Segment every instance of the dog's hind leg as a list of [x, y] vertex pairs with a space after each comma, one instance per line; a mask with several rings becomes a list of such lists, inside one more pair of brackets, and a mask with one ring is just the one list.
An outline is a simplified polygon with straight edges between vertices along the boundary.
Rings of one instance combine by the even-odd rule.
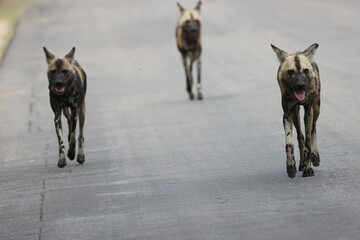
[[310, 104], [309, 106], [304, 106], [305, 112], [304, 116], [305, 128], [305, 134], [306, 138], [305, 143], [305, 147], [304, 155], [305, 159], [304, 164], [303, 175], [301, 176], [305, 177], [314, 176], [314, 172], [312, 168], [312, 162], [311, 160], [313, 152], [312, 140], [313, 128], [313, 116], [314, 116], [313, 112], [313, 108]]
[[182, 57], [183, 64], [186, 76], [186, 89], [189, 95], [190, 100], [193, 100], [194, 98], [194, 94], [192, 93], [192, 89], [193, 81], [191, 73], [191, 62], [189, 67], [187, 63], [187, 58], [185, 54], [183, 54]]
[[79, 127], [78, 146], [78, 150], [77, 161], [79, 164], [83, 164], [85, 162], [84, 145], [83, 126], [84, 128], [85, 116], [86, 112], [85, 101], [84, 101], [81, 106], [79, 113]]
[[300, 154], [300, 160], [299, 167], [299, 171], [302, 171], [304, 167], [304, 155], [305, 143], [304, 136], [301, 129], [300, 110], [300, 105], [299, 107], [298, 105], [294, 107], [292, 115], [293, 123], [295, 127], [297, 133], [297, 137]]
[[59, 152], [58, 167], [61, 168], [65, 167], [66, 165], [65, 151], [65, 147], [64, 143], [62, 127], [61, 116], [61, 112], [62, 112], [61, 108], [59, 109], [54, 110], [55, 116], [54, 120], [55, 128], [57, 135], [59, 148]]
[[202, 100], [203, 99], [203, 95], [201, 89], [202, 85], [201, 87], [201, 60], [200, 57], [197, 61], [197, 96], [198, 100]]
[[71, 124], [69, 126], [69, 147], [67, 155], [70, 160], [72, 160], [75, 158], [76, 138], [75, 140], [76, 128], [78, 112], [78, 109], [74, 107], [71, 108], [70, 120]]

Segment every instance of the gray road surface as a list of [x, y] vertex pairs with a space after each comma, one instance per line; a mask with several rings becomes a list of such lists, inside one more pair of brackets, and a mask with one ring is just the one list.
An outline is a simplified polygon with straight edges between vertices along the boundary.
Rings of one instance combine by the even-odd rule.
[[[185, 91], [185, 82], [180, 57], [175, 44], [175, 24], [179, 14], [175, 1], [153, 1], [80, 0], [74, 1], [32, 0], [0, 70], [0, 239], [14, 240], [83, 239], [151, 239], [157, 240], [182, 239], [264, 239], [285, 240], [290, 239], [347, 240], [360, 238], [360, 141], [359, 126], [360, 54], [359, 1], [311, 0], [263, 1], [203, 0], [203, 79], [204, 101], [189, 101]], [[300, 173], [293, 179], [288, 178], [286, 172], [280, 96], [276, 80], [277, 61], [269, 43], [289, 51], [303, 50], [315, 41], [320, 44], [316, 56], [322, 79], [322, 106], [318, 129], [318, 143], [322, 161], [313, 178], [302, 178]], [[44, 45], [56, 55], [65, 55], [73, 46], [77, 47], [76, 58], [88, 73], [87, 117], [85, 127], [86, 163], [81, 166], [74, 162], [62, 169], [57, 168], [57, 143], [48, 96], [45, 58], [42, 49]], [[192, 7], [196, 1], [182, 0], [183, 6]]]

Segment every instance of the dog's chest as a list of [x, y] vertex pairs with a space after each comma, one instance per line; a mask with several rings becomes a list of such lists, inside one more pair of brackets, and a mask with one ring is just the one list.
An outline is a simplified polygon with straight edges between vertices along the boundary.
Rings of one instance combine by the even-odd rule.
[[81, 99], [80, 96], [76, 90], [76, 93], [70, 96], [53, 96], [51, 97], [51, 101], [52, 105], [59, 107], [66, 107], [77, 108], [79, 107], [81, 103]]
[[67, 103], [68, 105], [72, 107], [76, 107], [77, 109], [78, 105], [78, 101], [76, 96], [72, 96], [68, 98]]

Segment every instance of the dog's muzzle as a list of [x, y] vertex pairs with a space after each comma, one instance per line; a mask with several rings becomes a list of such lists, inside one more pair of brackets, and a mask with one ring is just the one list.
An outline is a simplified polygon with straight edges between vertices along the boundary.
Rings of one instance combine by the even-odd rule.
[[200, 25], [198, 21], [188, 21], [184, 27], [184, 29], [186, 33], [187, 37], [189, 41], [196, 41], [198, 38], [200, 34]]
[[305, 97], [306, 97], [307, 81], [307, 79], [302, 75], [300, 74], [296, 76], [294, 82], [295, 80], [295, 83], [293, 87], [294, 94], [297, 100], [300, 101], [304, 101]]
[[64, 93], [65, 91], [65, 84], [61, 81], [56, 81], [54, 84], [54, 88], [56, 93], [60, 95]]

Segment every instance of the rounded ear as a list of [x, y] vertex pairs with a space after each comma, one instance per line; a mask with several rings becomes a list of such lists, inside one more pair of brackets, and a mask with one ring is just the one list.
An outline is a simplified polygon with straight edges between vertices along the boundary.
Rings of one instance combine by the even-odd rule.
[[52, 53], [48, 51], [46, 47], [43, 47], [43, 49], [45, 53], [47, 63], [49, 64], [51, 60], [55, 58], [55, 57]]
[[314, 43], [305, 50], [304, 50], [302, 54], [306, 56], [310, 61], [312, 60], [316, 51], [319, 46], [319, 44], [315, 43]]
[[200, 1], [202, 0], [198, 1], [197, 5], [195, 6], [194, 10], [200, 11], [201, 4], [202, 2]]
[[271, 45], [271, 46], [273, 50], [277, 56], [277, 57], [280, 62], [281, 63], [285, 61], [285, 59], [289, 54], [286, 52], [278, 48], [272, 44]]
[[185, 10], [186, 9], [182, 7], [178, 1], [177, 4], [177, 5], [181, 13], [183, 13]]
[[73, 47], [69, 53], [65, 55], [65, 59], [66, 58], [71, 61], [72, 60], [74, 59], [75, 49], [75, 47]]

